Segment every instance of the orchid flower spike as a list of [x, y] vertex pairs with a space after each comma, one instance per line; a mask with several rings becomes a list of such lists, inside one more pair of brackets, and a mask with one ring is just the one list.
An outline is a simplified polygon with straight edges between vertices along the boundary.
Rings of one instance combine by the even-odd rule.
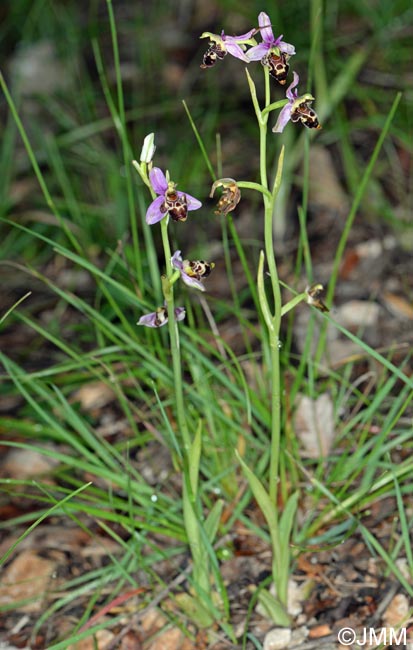
[[247, 53], [247, 58], [251, 61], [256, 61], [260, 60], [263, 66], [267, 67], [272, 77], [276, 79], [281, 85], [285, 84], [289, 69], [288, 59], [295, 54], [295, 47], [291, 44], [287, 43], [282, 40], [283, 36], [281, 35], [275, 38], [272, 30], [270, 18], [265, 12], [261, 12], [258, 17], [258, 21], [262, 39], [261, 43], [251, 48]]
[[205, 292], [205, 288], [201, 281], [203, 279], [209, 276], [212, 270], [215, 266], [214, 262], [209, 263], [202, 260], [191, 261], [182, 259], [181, 251], [177, 250], [172, 256], [171, 261], [172, 266], [180, 272], [182, 281], [187, 285]]
[[209, 47], [203, 57], [203, 62], [200, 67], [204, 69], [212, 67], [216, 64], [217, 60], [223, 60], [227, 53], [249, 64], [249, 60], [244, 52], [246, 43], [256, 43], [252, 38], [256, 32], [255, 28], [246, 33], [238, 36], [228, 36], [222, 31], [220, 36], [209, 32], [204, 32], [199, 38], [209, 38]]
[[[137, 323], [137, 325], [143, 325], [147, 327], [158, 328], [164, 326], [168, 321], [168, 314], [166, 306], [157, 307], [156, 311], [142, 316]], [[185, 317], [186, 313], [184, 307], [178, 307], [174, 309], [175, 321], [182, 321]]]
[[298, 90], [293, 90], [299, 84], [299, 76], [295, 71], [293, 74], [293, 81], [287, 89], [286, 94], [288, 102], [281, 110], [276, 123], [272, 130], [274, 132], [281, 133], [290, 119], [293, 122], [300, 122], [308, 128], [321, 129], [316, 112], [309, 106], [309, 102], [314, 101], [314, 97], [308, 93], [298, 97]]
[[188, 211], [199, 209], [203, 205], [200, 201], [188, 194], [181, 191], [176, 191], [176, 184], [168, 180], [163, 172], [160, 168], [154, 167], [149, 174], [149, 178], [153, 189], [158, 196], [149, 206], [146, 215], [146, 221], [150, 226], [160, 221], [169, 213], [173, 220], [178, 221], [186, 221]]

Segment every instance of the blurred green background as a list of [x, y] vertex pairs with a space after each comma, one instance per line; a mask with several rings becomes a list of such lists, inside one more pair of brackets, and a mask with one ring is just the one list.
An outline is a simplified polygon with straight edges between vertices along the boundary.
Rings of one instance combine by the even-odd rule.
[[[329, 105], [329, 90], [340, 75], [344, 75], [354, 55], [362, 52], [362, 62], [339, 104], [334, 106], [317, 141], [330, 148], [346, 191], [352, 195], [397, 91], [405, 93], [392, 127], [393, 141], [387, 145], [387, 157], [380, 170], [375, 195], [377, 218], [387, 218], [397, 227], [410, 221], [412, 188], [411, 183], [412, 86], [411, 49], [413, 8], [409, 0], [282, 2], [222, 2], [192, 0], [152, 2], [115, 0], [112, 4], [116, 20], [129, 140], [134, 155], [138, 157], [143, 137], [150, 131], [156, 132], [158, 166], [167, 166], [182, 184], [206, 195], [202, 185], [210, 180], [180, 100], [185, 99], [214, 163], [215, 139], [219, 131], [222, 141], [224, 175], [255, 180], [257, 173], [257, 131], [242, 63], [228, 56], [225, 64], [206, 71], [199, 68], [208, 41], [198, 39], [202, 31], [242, 33], [256, 25], [258, 13], [263, 10], [270, 15], [275, 31], [297, 47], [293, 65], [301, 75], [300, 92], [310, 88], [316, 96], [315, 109]], [[35, 0], [2, 1], [0, 9], [1, 66], [52, 194], [91, 243], [98, 244], [103, 231], [120, 238], [128, 227], [128, 211], [121, 151], [95, 62], [100, 55], [109, 92], [116, 96], [116, 83], [107, 2], [98, 0], [88, 2]], [[0, 214], [17, 218], [20, 211], [37, 230], [50, 231], [50, 224], [42, 223], [41, 215], [27, 217], [27, 210], [43, 212], [44, 204], [3, 97], [1, 101]], [[27, 259], [40, 252], [7, 230], [3, 235], [2, 257], [21, 255]], [[298, 137], [299, 131], [291, 129], [286, 141]], [[274, 99], [283, 98], [283, 90], [277, 86]], [[256, 77], [258, 86], [262, 75]]]

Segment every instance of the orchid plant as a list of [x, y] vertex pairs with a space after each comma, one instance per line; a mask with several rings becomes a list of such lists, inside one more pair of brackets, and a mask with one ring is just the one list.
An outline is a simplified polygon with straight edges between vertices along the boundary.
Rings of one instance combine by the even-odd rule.
[[[258, 17], [258, 27], [238, 36], [205, 32], [200, 37], [210, 39], [200, 67], [206, 71], [221, 63], [228, 54], [248, 65], [261, 61], [265, 79], [265, 98], [262, 106], [258, 99], [254, 82], [247, 68], [246, 73], [260, 134], [260, 183], [225, 178], [214, 181], [210, 196], [220, 187], [222, 193], [215, 212], [224, 216], [235, 209], [241, 199], [241, 189], [257, 191], [262, 195], [264, 218], [264, 250], [260, 255], [257, 277], [257, 292], [262, 319], [267, 329], [270, 351], [270, 368], [271, 422], [269, 484], [266, 488], [239, 454], [238, 458], [253, 494], [267, 521], [271, 538], [273, 557], [272, 570], [276, 596], [262, 589], [260, 598], [277, 624], [288, 625], [287, 597], [290, 560], [289, 543], [299, 494], [294, 493], [285, 501], [282, 515], [278, 514], [281, 417], [280, 360], [280, 329], [282, 317], [303, 300], [324, 311], [328, 310], [320, 299], [322, 288], [318, 283], [283, 305], [273, 243], [273, 218], [275, 201], [281, 185], [284, 153], [281, 148], [275, 179], [268, 179], [267, 158], [268, 120], [273, 111], [281, 109], [272, 131], [277, 134], [282, 133], [289, 121], [317, 130], [321, 128], [316, 112], [309, 105], [314, 99], [311, 94], [298, 95], [299, 75], [295, 72], [286, 92], [286, 98], [271, 103], [271, 79], [283, 87], [287, 82], [291, 59], [295, 54], [295, 47], [274, 34], [269, 16], [262, 11]], [[197, 497], [197, 475], [201, 450], [200, 430], [192, 436], [186, 421], [178, 323], [186, 317], [184, 308], [175, 306], [174, 285], [180, 280], [191, 289], [205, 291], [204, 281], [214, 268], [213, 262], [185, 259], [179, 249], [172, 254], [168, 231], [169, 221], [186, 222], [190, 212], [202, 208], [201, 202], [190, 194], [177, 189], [177, 183], [170, 180], [169, 173], [152, 166], [155, 153], [154, 135], [150, 134], [145, 140], [140, 159], [132, 162], [153, 198], [146, 212], [146, 223], [151, 226], [160, 223], [166, 271], [161, 280], [165, 303], [154, 311], [141, 317], [137, 324], [153, 328], [168, 324], [173, 368], [177, 418], [184, 449], [181, 460], [184, 473], [184, 519], [193, 559], [194, 583], [207, 602], [212, 603], [209, 559], [222, 505], [219, 501], [205, 520]], [[214, 608], [197, 603], [199, 618], [208, 626], [215, 617]], [[268, 300], [264, 284], [266, 262], [272, 295]], [[255, 38], [259, 33], [262, 39], [258, 44]]]

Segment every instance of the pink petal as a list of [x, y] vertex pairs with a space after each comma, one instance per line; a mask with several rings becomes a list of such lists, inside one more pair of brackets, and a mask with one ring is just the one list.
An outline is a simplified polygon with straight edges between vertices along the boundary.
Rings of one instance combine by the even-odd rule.
[[160, 209], [164, 202], [164, 195], [157, 197], [149, 206], [146, 213], [146, 224], [152, 225], [162, 220], [166, 216], [167, 212], [161, 212]]
[[292, 91], [293, 87], [294, 88], [298, 85], [299, 81], [299, 76], [294, 70], [293, 75], [293, 80], [289, 87], [287, 89], [286, 94], [287, 98], [291, 101], [294, 101], [296, 97], [296, 92], [295, 95]]
[[247, 57], [249, 61], [257, 61], [262, 59], [268, 52], [269, 48], [268, 44], [267, 44], [263, 42], [249, 49], [247, 53]]
[[227, 44], [231, 42], [235, 42], [243, 40], [248, 40], [256, 33], [256, 29], [253, 29], [248, 32], [244, 34], [235, 36], [229, 36], [222, 33], [221, 37], [225, 42]]
[[[165, 320], [158, 324], [156, 322], [157, 316], [157, 312], [151, 312], [153, 313], [146, 314], [141, 317], [137, 323], [137, 325], [143, 325], [148, 327], [157, 328], [161, 327], [167, 323], [169, 318], [165, 314]], [[181, 321], [186, 317], [186, 312], [184, 307], [176, 307], [174, 311], [175, 321]]]
[[262, 38], [264, 42], [273, 44], [274, 38], [273, 31], [271, 25], [271, 21], [269, 17], [265, 12], [261, 12], [258, 17], [258, 21], [261, 33]]
[[152, 186], [154, 190], [157, 194], [164, 194], [168, 188], [168, 184], [165, 176], [163, 172], [160, 168], [154, 167], [149, 174], [150, 181]]
[[185, 284], [192, 287], [205, 292], [205, 288], [201, 282], [195, 278], [192, 277], [188, 275], [184, 272], [181, 273], [181, 278]]
[[280, 112], [276, 123], [272, 130], [273, 132], [277, 133], [281, 133], [290, 119], [292, 104], [286, 104]]
[[161, 325], [157, 325], [156, 322], [156, 312], [146, 314], [141, 317], [137, 323], [139, 325], [143, 325], [148, 327], [152, 327], [154, 328], [159, 327], [167, 323], [167, 317], [165, 320]]
[[280, 40], [277, 45], [281, 52], [285, 53], [291, 56], [295, 55], [296, 51], [294, 45], [288, 43], [281, 40]]
[[182, 271], [183, 267], [183, 262], [181, 252], [180, 250], [177, 250], [173, 255], [171, 259], [171, 265], [176, 269], [180, 271]]
[[202, 203], [197, 199], [189, 194], [178, 191], [178, 195], [180, 196], [183, 194], [187, 195], [186, 196], [187, 202], [187, 207], [188, 211], [196, 210], [202, 207]]
[[228, 52], [229, 53], [233, 56], [246, 62], [249, 63], [249, 60], [244, 52], [240, 46], [236, 43], [226, 43], [226, 48]]

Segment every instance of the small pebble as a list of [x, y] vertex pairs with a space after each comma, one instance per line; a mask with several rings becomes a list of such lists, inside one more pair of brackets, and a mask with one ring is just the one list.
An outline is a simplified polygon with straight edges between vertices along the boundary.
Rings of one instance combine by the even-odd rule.
[[281, 650], [289, 645], [291, 638], [292, 633], [290, 628], [274, 628], [269, 631], [265, 637], [264, 642], [264, 650]]

